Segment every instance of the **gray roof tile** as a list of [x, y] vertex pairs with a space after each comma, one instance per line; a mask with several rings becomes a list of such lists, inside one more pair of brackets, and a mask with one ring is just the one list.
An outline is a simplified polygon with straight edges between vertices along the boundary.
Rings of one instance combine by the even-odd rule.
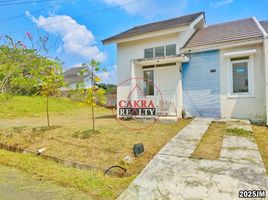
[[89, 74], [86, 74], [80, 75], [80, 71], [84, 69], [85, 67], [81, 66], [83, 67], [77, 67], [71, 68], [67, 70], [63, 73], [64, 79], [66, 82], [71, 83], [79, 83], [85, 81], [83, 80], [89, 76]]
[[199, 12], [197, 13], [196, 13], [179, 17], [167, 20], [147, 24], [134, 27], [126, 31], [122, 32], [118, 34], [103, 40], [103, 43], [111, 41], [117, 39], [127, 37], [134, 36], [150, 32], [158, 31], [166, 29], [178, 27], [186, 25], [188, 25], [191, 23], [201, 15], [204, 15], [204, 12]]
[[260, 21], [260, 23], [268, 34], [268, 20], [264, 20], [266, 21]]
[[253, 18], [246, 18], [248, 19], [244, 19], [213, 25], [209, 26], [202, 29], [197, 30], [194, 34], [186, 43], [184, 47], [185, 48], [189, 48], [201, 46], [205, 45], [209, 45], [227, 42], [248, 39], [257, 38], [261, 38], [263, 37], [263, 33], [261, 31]]

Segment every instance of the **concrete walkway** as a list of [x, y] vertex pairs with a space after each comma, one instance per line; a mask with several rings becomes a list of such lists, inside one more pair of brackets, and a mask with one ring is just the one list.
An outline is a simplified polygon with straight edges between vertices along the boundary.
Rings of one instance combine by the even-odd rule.
[[256, 165], [256, 167], [260, 167], [260, 168], [264, 169], [264, 167], [260, 153], [258, 149], [257, 145], [253, 139], [249, 139], [245, 137], [231, 136], [225, 136], [224, 138], [222, 147], [221, 152], [221, 156], [220, 160], [231, 161], [244, 164], [251, 165]]
[[194, 151], [196, 146], [206, 131], [213, 119], [195, 118], [192, 122], [183, 129], [174, 137], [162, 148], [158, 154], [163, 155], [190, 157], [193, 152]]
[[[213, 119], [204, 119], [196, 118], [187, 126], [182, 130], [168, 143], [160, 151], [150, 162], [140, 174], [119, 197], [120, 200], [125, 199], [137, 200], [140, 199], [144, 200], [159, 199], [190, 199], [209, 199], [213, 200], [218, 199], [230, 200], [237, 199], [239, 190], [268, 189], [268, 180], [263, 167], [258, 157], [255, 161], [259, 164], [250, 164], [246, 162], [235, 162], [224, 153], [221, 160], [215, 161], [193, 159], [189, 158], [195, 147], [207, 129]], [[229, 143], [227, 138], [226, 142]]]

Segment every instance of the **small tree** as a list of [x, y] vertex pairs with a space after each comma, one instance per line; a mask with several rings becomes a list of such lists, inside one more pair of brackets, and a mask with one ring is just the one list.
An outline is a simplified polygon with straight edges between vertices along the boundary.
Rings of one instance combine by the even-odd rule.
[[42, 64], [43, 68], [41, 73], [36, 72], [39, 76], [39, 84], [41, 91], [40, 91], [45, 97], [46, 95], [46, 105], [47, 123], [48, 127], [50, 127], [49, 110], [49, 97], [57, 95], [60, 91], [59, 89], [63, 86], [64, 86], [64, 80], [61, 66], [59, 62], [54, 60], [49, 60], [45, 58], [44, 58]]
[[97, 72], [102, 71], [100, 70], [105, 71], [105, 69], [100, 67], [100, 63], [93, 59], [87, 64], [83, 64], [85, 67], [84, 71], [85, 73], [86, 69], [90, 72], [91, 76], [90, 77], [91, 83], [91, 87], [86, 89], [82, 89], [82, 93], [84, 97], [84, 102], [90, 106], [91, 106], [92, 121], [92, 125], [93, 135], [95, 132], [95, 116], [94, 109], [98, 104], [102, 105], [106, 103], [106, 99], [105, 95], [106, 91], [102, 88], [100, 88], [95, 84], [101, 81], [101, 79], [97, 76]]

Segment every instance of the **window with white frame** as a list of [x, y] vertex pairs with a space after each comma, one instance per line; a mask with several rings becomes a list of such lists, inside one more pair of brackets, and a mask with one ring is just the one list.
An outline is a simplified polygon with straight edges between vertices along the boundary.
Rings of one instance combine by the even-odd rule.
[[155, 57], [161, 57], [165, 55], [165, 50], [164, 46], [159, 46], [161, 47], [157, 47], [153, 48], [155, 49]]
[[241, 57], [229, 58], [230, 59], [230, 63], [229, 76], [230, 76], [229, 81], [229, 96], [234, 97], [253, 96], [253, 57], [251, 56], [245, 56]]
[[147, 48], [149, 49], [144, 49], [144, 57], [146, 58], [150, 58], [154, 57], [154, 49], [152, 48]]
[[176, 44], [170, 44], [172, 45], [167, 45], [165, 46], [166, 50], [166, 56], [175, 55], [176, 55]]
[[169, 45], [161, 46], [157, 47], [144, 49], [144, 58], [148, 58], [159, 57], [167, 56], [176, 55], [176, 44], [173, 44]]

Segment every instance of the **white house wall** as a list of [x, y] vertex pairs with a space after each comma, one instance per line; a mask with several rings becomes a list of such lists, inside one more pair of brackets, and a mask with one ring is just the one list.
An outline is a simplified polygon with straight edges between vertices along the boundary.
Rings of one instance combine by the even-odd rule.
[[[134, 41], [130, 42], [118, 43], [117, 46], [117, 82], [119, 86], [117, 92], [117, 100], [124, 99], [129, 94], [131, 87], [131, 82], [129, 81], [126, 82], [123, 87], [119, 84], [132, 76], [131, 71], [133, 70], [131, 66], [131, 62], [136, 59], [144, 58], [144, 49], [173, 44], [177, 44], [176, 45], [177, 54], [180, 54], [179, 50], [192, 33], [194, 29], [189, 29], [188, 31], [179, 33], [175, 33], [159, 37], [152, 38], [148, 39]], [[140, 70], [136, 71], [136, 75], [140, 74], [142, 75]]]
[[75, 90], [77, 87], [77, 83], [70, 83], [68, 87], [69, 88], [73, 90]]
[[88, 78], [87, 78], [84, 80], [85, 88], [90, 88], [91, 86], [91, 81], [90, 77]]
[[264, 53], [265, 69], [265, 90], [266, 90], [265, 94], [266, 98], [264, 99], [266, 99], [265, 103], [266, 107], [266, 125], [268, 125], [268, 39], [267, 37], [264, 41]]
[[[264, 121], [266, 116], [265, 99], [265, 74], [264, 59], [263, 48], [262, 44], [255, 44], [257, 45], [252, 45], [240, 47], [231, 48], [220, 50], [220, 72], [221, 70], [220, 77], [220, 91], [221, 113], [221, 117], [234, 118], [243, 118], [250, 119], [257, 122]], [[223, 55], [230, 52], [235, 52], [242, 51], [251, 50], [256, 48], [256, 52], [254, 55], [254, 80], [253, 78], [254, 84], [254, 97], [232, 98], [228, 97], [228, 63], [229, 65], [228, 59]]]

